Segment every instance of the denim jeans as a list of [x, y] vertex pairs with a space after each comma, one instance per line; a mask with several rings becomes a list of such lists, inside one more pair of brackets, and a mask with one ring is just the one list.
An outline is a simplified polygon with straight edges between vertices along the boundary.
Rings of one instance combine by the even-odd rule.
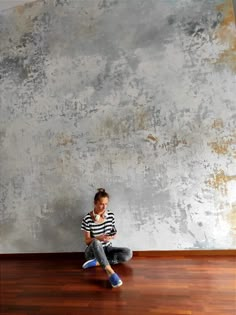
[[94, 258], [98, 261], [102, 268], [104, 268], [108, 265], [112, 265], [125, 262], [131, 259], [133, 254], [131, 250], [129, 248], [121, 247], [114, 247], [110, 245], [103, 247], [100, 241], [96, 239], [94, 239], [85, 250], [85, 256], [86, 260], [89, 260]]

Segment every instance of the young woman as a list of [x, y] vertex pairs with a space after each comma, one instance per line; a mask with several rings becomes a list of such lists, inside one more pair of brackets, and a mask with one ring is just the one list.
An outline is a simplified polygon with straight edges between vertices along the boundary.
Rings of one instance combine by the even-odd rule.
[[117, 230], [116, 231], [114, 213], [108, 210], [107, 209], [109, 198], [109, 194], [103, 188], [99, 188], [94, 198], [94, 209], [87, 214], [83, 219], [81, 228], [84, 232], [85, 242], [87, 246], [85, 250], [85, 257], [87, 261], [81, 266], [85, 269], [97, 266], [101, 266], [106, 272], [112, 287], [118, 287], [122, 285], [122, 281], [116, 272], [115, 273], [111, 266], [112, 265], [125, 262], [132, 258], [132, 252], [129, 248], [119, 247], [113, 247], [111, 241], [115, 238]]

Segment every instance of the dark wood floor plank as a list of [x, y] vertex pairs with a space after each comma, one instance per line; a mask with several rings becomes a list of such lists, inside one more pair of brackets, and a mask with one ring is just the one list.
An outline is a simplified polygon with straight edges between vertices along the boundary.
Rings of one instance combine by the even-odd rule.
[[127, 264], [114, 266], [114, 268], [121, 277], [124, 283], [120, 288], [112, 289], [103, 270], [99, 267], [86, 270], [81, 269], [83, 261], [74, 258], [54, 260], [49, 258], [36, 260], [18, 259], [5, 259], [0, 262], [0, 315], [35, 315], [39, 314], [50, 315], [54, 314], [61, 315], [98, 315], [102, 314], [117, 315], [135, 315], [140, 314], [177, 315], [236, 315], [236, 257], [194, 256], [196, 257], [135, 257]]

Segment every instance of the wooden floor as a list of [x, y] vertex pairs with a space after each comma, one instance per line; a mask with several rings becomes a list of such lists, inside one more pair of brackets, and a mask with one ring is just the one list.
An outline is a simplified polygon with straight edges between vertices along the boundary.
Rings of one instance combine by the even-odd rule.
[[236, 315], [236, 257], [196, 256], [198, 257], [146, 257], [134, 257], [128, 264], [113, 266], [124, 282], [120, 288], [112, 289], [103, 270], [99, 267], [86, 270], [81, 269], [82, 260], [74, 258], [64, 259], [33, 259], [29, 260], [17, 259], [4, 259], [0, 261], [0, 314], [38, 314], [73, 315], [71, 314], [92, 315], [106, 314], [111, 315], [165, 314], [222, 315]]

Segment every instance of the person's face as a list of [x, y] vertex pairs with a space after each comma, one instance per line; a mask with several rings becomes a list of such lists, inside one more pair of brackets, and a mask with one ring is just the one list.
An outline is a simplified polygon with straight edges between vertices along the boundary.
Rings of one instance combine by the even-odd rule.
[[106, 210], [108, 203], [108, 198], [106, 197], [102, 197], [104, 198], [100, 198], [95, 204], [95, 210], [97, 214], [102, 213]]

